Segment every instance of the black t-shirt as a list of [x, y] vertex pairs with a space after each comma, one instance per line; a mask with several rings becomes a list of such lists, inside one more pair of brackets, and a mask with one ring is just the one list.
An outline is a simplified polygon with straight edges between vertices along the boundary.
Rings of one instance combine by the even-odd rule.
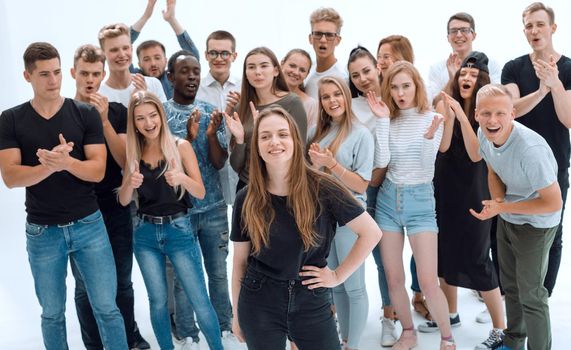
[[175, 192], [175, 189], [167, 183], [164, 175], [163, 170], [166, 165], [165, 161], [160, 161], [157, 167], [153, 168], [148, 164], [141, 160], [139, 165], [140, 171], [144, 178], [142, 185], [137, 189], [139, 212], [145, 214], [156, 216], [163, 216], [172, 215], [186, 210], [190, 207], [188, 198], [189, 194], [185, 191], [183, 198], [179, 200], [179, 192]]
[[[566, 171], [569, 166], [569, 160], [571, 152], [569, 129], [560, 122], [557, 116], [555, 109], [552, 95], [549, 93], [528, 113], [518, 118], [517, 121], [537, 132], [547, 141], [553, 152], [557, 162], [560, 171]], [[520, 92], [520, 96], [523, 97], [538, 90], [540, 82], [535, 73], [530, 56], [526, 54], [507, 63], [503, 68], [501, 80], [504, 85], [514, 83], [518, 86]], [[557, 64], [559, 74], [559, 78], [562, 82], [565, 90], [571, 90], [571, 59], [562, 55]]]
[[[111, 153], [106, 141], [107, 156], [106, 161], [106, 169], [104, 179], [95, 185], [95, 192], [98, 198], [107, 198], [115, 196], [114, 190], [120, 186], [122, 182], [122, 165], [117, 164]], [[108, 118], [111, 125], [117, 134], [125, 134], [126, 132], [127, 108], [120, 103], [110, 102], [109, 105]]]
[[[101, 120], [96, 109], [86, 104], [66, 98], [60, 110], [48, 120], [38, 115], [29, 102], [24, 103], [3, 112], [0, 116], [0, 150], [18, 148], [21, 153], [21, 164], [27, 166], [36, 166], [40, 164], [36, 153], [39, 148], [51, 150], [60, 143], [58, 134], [62, 133], [67, 142], [73, 142], [74, 146], [70, 156], [82, 161], [86, 159], [83, 146], [91, 144], [103, 144], [104, 140]], [[92, 183], [81, 180], [67, 171], [60, 171], [53, 174], [37, 184], [26, 188], [26, 202], [27, 220], [32, 223], [45, 225], [62, 224], [82, 218], [96, 211], [98, 207]]]
[[[258, 255], [249, 255], [248, 262], [250, 267], [265, 275], [278, 280], [300, 280], [299, 272], [302, 266], [307, 265], [322, 267], [327, 265], [326, 259], [329, 254], [331, 243], [335, 235], [337, 223], [342, 226], [363, 213], [364, 209], [347, 191], [323, 182], [319, 191], [319, 203], [316, 203], [318, 216], [314, 227], [318, 235], [318, 244], [304, 253], [303, 242], [290, 209], [287, 206], [287, 197], [271, 195], [272, 206], [275, 212], [275, 217], [269, 228], [269, 246], [263, 247]], [[250, 241], [248, 233], [243, 230], [241, 213], [247, 190], [247, 186], [237, 193], [234, 205], [231, 236], [232, 241], [241, 242]]]

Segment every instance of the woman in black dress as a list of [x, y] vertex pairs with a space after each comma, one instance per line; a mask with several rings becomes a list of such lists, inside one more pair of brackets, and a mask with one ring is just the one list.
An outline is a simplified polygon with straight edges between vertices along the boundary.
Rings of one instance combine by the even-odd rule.
[[[464, 61], [447, 88], [449, 94], [442, 92], [436, 110], [447, 117], [442, 143], [445, 150], [437, 156], [434, 182], [435, 186], [436, 208], [439, 229], [438, 244], [438, 272], [441, 287], [447, 298], [451, 315], [451, 323], [461, 324], [457, 312], [457, 286], [480, 291], [492, 318], [493, 326], [489, 338], [477, 346], [476, 349], [491, 349], [501, 342], [505, 326], [501, 295], [496, 272], [489, 255], [490, 247], [490, 221], [482, 221], [475, 219], [467, 209], [481, 206], [481, 201], [489, 197], [487, 181], [487, 167], [479, 154], [479, 146], [475, 132], [479, 125], [474, 119], [476, 100], [476, 94], [480, 88], [490, 82], [487, 65], [488, 59], [484, 53], [472, 52]], [[437, 330], [437, 325], [430, 322], [418, 327], [420, 331]]]

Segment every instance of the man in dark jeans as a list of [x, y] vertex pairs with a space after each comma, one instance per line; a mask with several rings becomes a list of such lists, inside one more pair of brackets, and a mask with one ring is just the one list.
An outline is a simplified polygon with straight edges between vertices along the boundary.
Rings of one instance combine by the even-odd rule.
[[[129, 207], [124, 207], [119, 204], [114, 190], [121, 185], [122, 178], [121, 169], [125, 162], [125, 155], [126, 149], [125, 142], [127, 109], [120, 103], [108, 102], [107, 98], [97, 92], [105, 76], [104, 66], [105, 62], [105, 57], [102, 50], [92, 45], [83, 45], [77, 49], [74, 58], [74, 66], [71, 71], [72, 76], [76, 81], [76, 91], [75, 100], [93, 105], [98, 111], [102, 121], [105, 140], [108, 155], [107, 159], [105, 177], [101, 182], [95, 185], [95, 191], [114, 256], [117, 275], [117, 292], [116, 303], [124, 319], [128, 344], [131, 349], [150, 349], [149, 344], [143, 339], [138, 330], [134, 317], [134, 292], [132, 286], [131, 275], [133, 260], [132, 221]], [[88, 350], [103, 349], [102, 343], [88, 298], [84, 283], [76, 265], [72, 261], [71, 268], [76, 280], [75, 299], [77, 313], [80, 323], [83, 341], [85, 346]]]
[[553, 291], [556, 281], [561, 259], [562, 245], [562, 221], [569, 182], [568, 168], [571, 149], [569, 130], [571, 126], [571, 59], [555, 51], [552, 37], [556, 32], [557, 26], [554, 21], [554, 10], [539, 1], [528, 6], [523, 12], [522, 17], [526, 39], [532, 48], [532, 52], [512, 60], [505, 65], [502, 72], [502, 82], [508, 89], [514, 98], [514, 104], [517, 121], [535, 131], [545, 139], [554, 153], [558, 166], [558, 172], [557, 177], [563, 201], [561, 220], [549, 253], [548, 269], [544, 284], [550, 297]]

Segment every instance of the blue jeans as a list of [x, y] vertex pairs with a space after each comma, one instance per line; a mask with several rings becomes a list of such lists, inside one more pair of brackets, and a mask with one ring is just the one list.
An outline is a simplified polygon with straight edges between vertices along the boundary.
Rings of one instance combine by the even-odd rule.
[[[387, 282], [381, 255], [380, 246], [378, 245], [373, 249], [372, 253], [375, 263], [377, 267], [379, 289], [381, 294], [383, 307], [391, 305]], [[379, 191], [379, 187], [373, 187], [369, 186], [367, 189], [367, 211], [373, 219], [375, 216], [375, 212], [377, 200], [377, 196]], [[379, 225], [378, 221], [376, 225]]]
[[166, 274], [166, 257], [170, 260], [192, 306], [197, 314], [198, 322], [211, 350], [222, 350], [220, 331], [216, 315], [208, 296], [205, 283], [199, 247], [195, 236], [190, 227], [189, 214], [176, 219], [169, 223], [157, 224], [146, 222], [138, 218], [134, 219], [134, 253], [142, 273], [149, 299], [152, 326], [161, 350], [174, 350], [171, 334], [168, 306], [168, 292]]
[[272, 279], [248, 267], [242, 281], [238, 301], [238, 319], [249, 350], [285, 350], [288, 336], [297, 345], [300, 350], [340, 350], [340, 344], [331, 305], [330, 288], [319, 288], [311, 290], [301, 284], [299, 280], [287, 280], [283, 281]]
[[[132, 345], [137, 340], [135, 336], [138, 332], [134, 317], [134, 294], [131, 276], [133, 260], [132, 227], [132, 221], [129, 207], [123, 207], [117, 202], [116, 195], [112, 193], [110, 197], [104, 198], [99, 197], [98, 201], [113, 252], [117, 277], [117, 291], [116, 302], [124, 320], [128, 344]], [[75, 305], [81, 328], [82, 340], [87, 350], [103, 350], [103, 345], [97, 327], [84, 283], [74, 262], [72, 259], [71, 268], [76, 280], [75, 295]]]
[[[232, 310], [229, 296], [227, 270], [228, 240], [228, 229], [227, 206], [224, 204], [203, 213], [190, 214], [190, 220], [193, 233], [197, 236], [200, 246], [208, 279], [208, 289], [211, 302], [216, 312], [221, 331], [231, 331]], [[175, 318], [177, 333], [180, 338], [189, 337], [198, 340], [199, 330], [196, 325], [194, 317], [194, 311], [185, 295], [184, 290], [178, 278], [175, 278]]]
[[37, 297], [42, 308], [42, 331], [45, 348], [49, 350], [67, 349], [65, 318], [66, 282], [68, 256], [76, 267], [84, 282], [104, 346], [108, 349], [124, 350], [128, 348], [123, 320], [115, 301], [116, 297], [117, 283], [113, 254], [105, 228], [101, 212], [97, 211], [77, 221], [63, 225], [39, 225], [26, 222], [27, 249]]

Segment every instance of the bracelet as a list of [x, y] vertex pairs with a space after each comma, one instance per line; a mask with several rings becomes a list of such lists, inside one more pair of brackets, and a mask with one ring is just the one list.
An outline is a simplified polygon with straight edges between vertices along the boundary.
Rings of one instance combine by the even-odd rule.
[[338, 178], [339, 180], [343, 180], [342, 179], [345, 174], [347, 170], [346, 168], [343, 168], [343, 172], [342, 173]]
[[338, 161], [335, 160], [335, 164], [331, 167], [329, 167], [329, 170], [331, 170], [337, 166], [338, 165]]

